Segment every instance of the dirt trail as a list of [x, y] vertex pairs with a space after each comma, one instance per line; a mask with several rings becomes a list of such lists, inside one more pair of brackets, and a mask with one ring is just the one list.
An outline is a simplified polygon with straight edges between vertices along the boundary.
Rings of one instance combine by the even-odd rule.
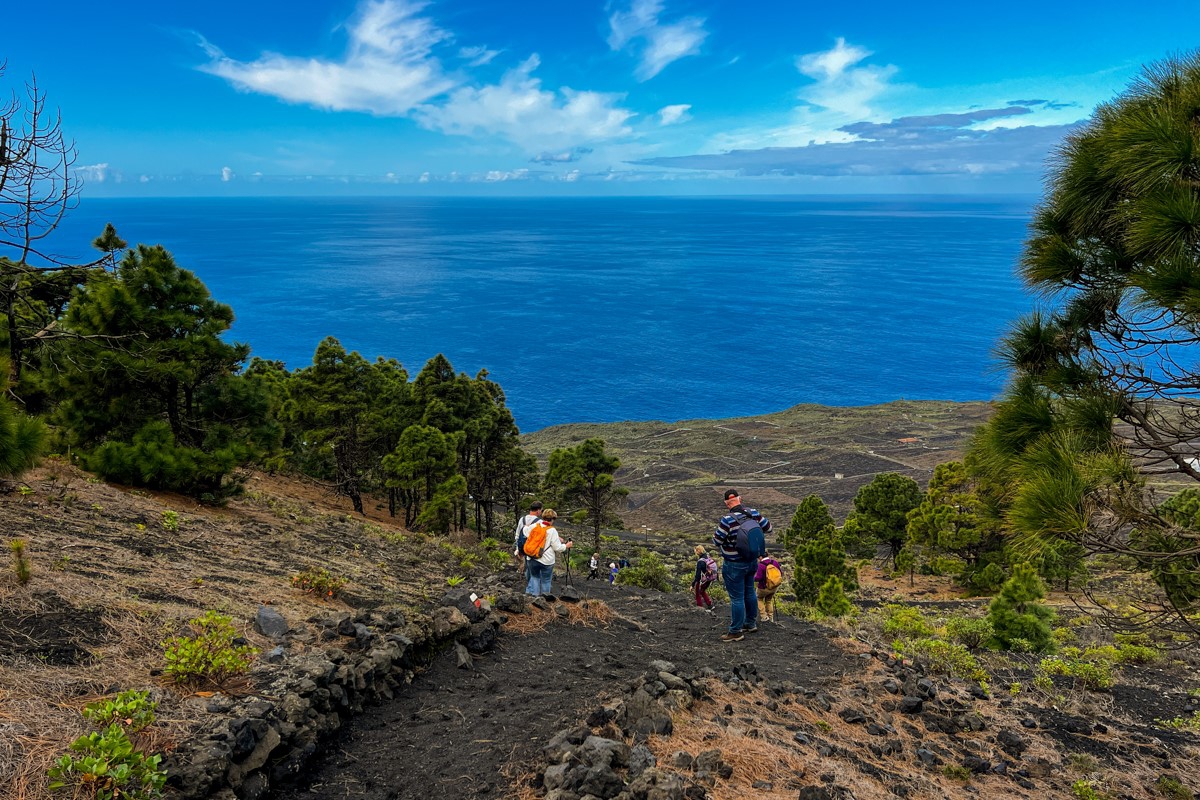
[[814, 688], [837, 682], [857, 661], [833, 645], [824, 629], [786, 617], [731, 645], [718, 640], [728, 624], [727, 606], [709, 614], [688, 605], [685, 594], [666, 595], [578, 579], [574, 586], [585, 596], [605, 600], [617, 614], [648, 628], [642, 632], [620, 619], [604, 629], [558, 623], [535, 635], [502, 635], [494, 652], [476, 660], [472, 671], [456, 668], [453, 654], [446, 654], [389, 705], [369, 710], [349, 725], [340, 741], [328, 748], [305, 785], [278, 792], [277, 799], [437, 800], [441, 798], [503, 797], [510, 789], [501, 770], [517, 755], [534, 752], [559, 730], [576, 724], [605, 697], [617, 694], [626, 683], [645, 672], [651, 659], [664, 659], [689, 672], [708, 666], [721, 671], [749, 661], [774, 680], [787, 680]]

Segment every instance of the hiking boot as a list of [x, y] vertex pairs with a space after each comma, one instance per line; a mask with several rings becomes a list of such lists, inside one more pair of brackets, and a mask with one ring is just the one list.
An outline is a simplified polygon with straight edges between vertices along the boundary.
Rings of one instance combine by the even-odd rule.
[[757, 623], [751, 626], [743, 627], [742, 632], [745, 633], [756, 633], [759, 629]]
[[727, 632], [720, 637], [720, 640], [724, 642], [734, 642], [743, 640], [744, 636], [741, 632], [737, 633]]

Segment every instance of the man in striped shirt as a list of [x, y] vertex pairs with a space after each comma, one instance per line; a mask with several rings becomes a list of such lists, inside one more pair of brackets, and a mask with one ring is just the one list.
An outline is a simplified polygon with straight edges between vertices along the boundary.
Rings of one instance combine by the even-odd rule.
[[[713, 542], [723, 557], [722, 577], [729, 596], [731, 608], [731, 624], [728, 632], [721, 637], [721, 641], [732, 642], [743, 640], [745, 633], [753, 633], [758, 631], [758, 611], [754, 580], [759, 557], [765, 553], [765, 536], [771, 533], [772, 525], [758, 510], [745, 507], [737, 491], [730, 489], [725, 492], [725, 504], [730, 513], [722, 517], [713, 536]], [[748, 549], [739, 550], [737, 545], [739, 532], [743, 533], [743, 541], [748, 544]]]

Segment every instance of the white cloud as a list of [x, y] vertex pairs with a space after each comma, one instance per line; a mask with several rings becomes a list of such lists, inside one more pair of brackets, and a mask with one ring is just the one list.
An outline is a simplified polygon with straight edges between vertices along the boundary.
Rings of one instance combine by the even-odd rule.
[[634, 76], [640, 81], [649, 80], [674, 61], [698, 53], [708, 34], [704, 27], [704, 18], [688, 17], [672, 24], [660, 24], [659, 17], [663, 10], [663, 0], [634, 0], [627, 11], [616, 11], [609, 17], [610, 31], [608, 43], [612, 50], [630, 49], [638, 53], [639, 63]]
[[427, 171], [421, 174], [418, 180], [418, 183], [429, 183], [431, 179], [431, 174]]
[[468, 62], [468, 66], [475, 67], [485, 65], [491, 62], [501, 51], [488, 49], [486, 46], [475, 46], [473, 47], [463, 47], [459, 49], [458, 54], [460, 58]]
[[512, 171], [491, 170], [481, 177], [484, 182], [495, 182], [518, 181], [526, 180], [530, 178], [529, 170], [525, 169], [520, 169]]
[[221, 169], [220, 173], [222, 182], [230, 182], [235, 176], [234, 171], [230, 167], [226, 166]]
[[560, 180], [573, 183], [578, 181], [581, 175], [580, 169], [575, 169], [560, 176]]
[[341, 111], [362, 111], [380, 115], [404, 115], [417, 105], [445, 93], [457, 85], [431, 53], [435, 45], [450, 37], [429, 19], [418, 15], [426, 5], [418, 0], [370, 0], [360, 6], [357, 18], [348, 26], [349, 48], [341, 61], [266, 53], [252, 62], [236, 61], [206, 42], [201, 42], [212, 59], [201, 70], [225, 79], [242, 91], [263, 93], [286, 101]]
[[870, 50], [854, 45], [847, 45], [845, 39], [839, 37], [831, 50], [798, 56], [795, 67], [803, 74], [816, 82], [799, 93], [801, 99], [814, 105], [860, 120], [873, 117], [876, 113], [871, 104], [891, 88], [890, 81], [898, 71], [895, 66], [858, 65], [872, 54]]
[[454, 91], [444, 103], [427, 105], [417, 108], [416, 117], [424, 127], [457, 135], [497, 134], [528, 149], [554, 148], [577, 143], [628, 136], [632, 133], [626, 122], [635, 114], [616, 105], [624, 95], [577, 90], [564, 87], [556, 92], [541, 88], [541, 80], [531, 75], [541, 62], [535, 54], [519, 66], [505, 74], [500, 83], [478, 87], [462, 87]]
[[90, 182], [103, 183], [108, 179], [110, 172], [108, 163], [100, 163], [96, 164], [77, 167], [75, 169], [76, 175], [85, 182]]
[[659, 110], [658, 114], [660, 118], [660, 126], [666, 126], [689, 120], [691, 117], [687, 112], [691, 109], [691, 104], [676, 104], [666, 106]]

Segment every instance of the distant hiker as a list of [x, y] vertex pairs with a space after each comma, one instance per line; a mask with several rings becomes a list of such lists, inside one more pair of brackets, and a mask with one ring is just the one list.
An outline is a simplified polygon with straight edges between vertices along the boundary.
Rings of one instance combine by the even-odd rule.
[[529, 528], [524, 550], [530, 575], [526, 592], [534, 596], [547, 595], [551, 593], [553, 573], [556, 560], [556, 554], [564, 552], [573, 546], [573, 542], [569, 541], [563, 543], [554, 525], [557, 516], [553, 509], [545, 509], [538, 521]]
[[730, 513], [721, 518], [714, 533], [713, 542], [723, 558], [722, 576], [731, 604], [731, 622], [728, 632], [721, 637], [721, 641], [732, 642], [743, 640], [745, 633], [753, 633], [758, 631], [758, 610], [755, 589], [755, 576], [758, 560], [766, 552], [765, 537], [772, 529], [771, 523], [758, 511], [744, 506], [737, 491], [731, 489], [724, 492], [725, 504]]
[[528, 513], [524, 515], [518, 520], [514, 535], [514, 554], [518, 559], [518, 566], [524, 572], [527, 582], [530, 577], [528, 566], [528, 560], [523, 551], [528, 528], [540, 519], [543, 506], [541, 502], [535, 501], [530, 504]]
[[618, 572], [618, 567], [617, 562], [613, 561], [609, 563], [609, 574], [610, 584], [615, 584], [615, 580]]
[[599, 579], [599, 561], [597, 553], [593, 553], [589, 562], [589, 573], [587, 577], [588, 580]]
[[758, 591], [758, 598], [761, 621], [767, 622], [777, 621], [775, 596], [782, 583], [782, 566], [775, 558], [765, 554], [759, 561], [755, 577], [755, 584]]
[[622, 556], [618, 561], [618, 565], [620, 569], [625, 569], [630, 567], [630, 563], [626, 557]]
[[717, 579], [717, 566], [715, 560], [708, 555], [703, 545], [695, 545], [694, 552], [698, 559], [692, 583], [696, 606], [703, 608], [709, 612], [713, 612], [713, 603], [707, 592], [709, 586]]

